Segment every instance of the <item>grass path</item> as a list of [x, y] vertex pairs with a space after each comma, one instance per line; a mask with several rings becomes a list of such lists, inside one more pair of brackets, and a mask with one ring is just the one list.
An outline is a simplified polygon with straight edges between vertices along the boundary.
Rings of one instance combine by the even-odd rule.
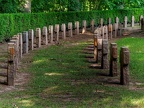
[[[27, 59], [30, 65], [26, 69], [22, 67], [21, 71], [27, 71], [30, 75], [30, 79], [28, 84], [26, 85], [24, 90], [9, 92], [0, 94], [0, 104], [1, 108], [13, 108], [11, 107], [18, 108], [140, 108], [144, 107], [144, 94], [143, 90], [137, 90], [129, 89], [129, 87], [119, 85], [119, 84], [105, 82], [108, 81], [117, 81], [118, 77], [112, 78], [108, 76], [108, 71], [97, 69], [88, 68], [89, 64], [84, 56], [88, 55], [83, 52], [83, 49], [89, 45], [91, 41], [87, 40], [83, 41], [67, 42], [63, 42], [58, 45], [49, 47], [32, 52], [33, 56], [29, 56]], [[118, 46], [123, 44], [128, 46], [130, 42], [133, 43], [136, 41], [132, 38], [123, 39], [118, 41]], [[130, 69], [132, 69], [132, 75], [135, 79], [142, 83], [144, 81], [142, 78], [138, 79], [140, 77], [133, 69], [136, 64], [132, 64]], [[135, 63], [139, 62], [134, 59]], [[137, 75], [134, 77], [135, 73]], [[133, 55], [131, 59], [133, 59]], [[141, 61], [144, 59], [140, 59]], [[138, 46], [141, 47], [141, 45]], [[136, 40], [139, 41], [141, 40]]]

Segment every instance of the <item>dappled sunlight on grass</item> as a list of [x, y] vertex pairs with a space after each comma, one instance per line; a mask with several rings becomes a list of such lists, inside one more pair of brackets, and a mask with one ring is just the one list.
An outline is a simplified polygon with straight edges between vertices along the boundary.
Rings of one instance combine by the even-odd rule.
[[140, 107], [143, 106], [144, 108], [144, 97], [137, 99], [132, 99], [131, 102], [132, 104], [138, 106], [136, 107]]
[[52, 72], [54, 73], [46, 73], [43, 75], [50, 76], [62, 76], [66, 74], [61, 73], [56, 73]]
[[28, 100], [22, 100], [18, 103], [22, 104], [23, 107], [31, 107], [35, 104], [32, 100], [26, 99]]

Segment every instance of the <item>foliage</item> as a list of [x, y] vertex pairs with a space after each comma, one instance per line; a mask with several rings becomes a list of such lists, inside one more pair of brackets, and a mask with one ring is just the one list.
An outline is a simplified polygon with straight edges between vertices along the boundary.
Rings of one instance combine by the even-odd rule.
[[42, 28], [44, 26], [52, 25], [57, 24], [61, 24], [63, 23], [68, 24], [66, 23], [71, 22], [74, 24], [75, 21], [79, 21], [80, 23], [81, 26], [82, 24], [82, 20], [87, 20], [87, 26], [91, 25], [90, 24], [90, 22], [93, 18], [95, 21], [96, 26], [97, 24], [98, 23], [100, 18], [104, 18], [104, 24], [107, 24], [107, 20], [109, 17], [113, 20], [111, 21], [114, 22], [115, 17], [119, 16], [120, 22], [124, 22], [123, 21], [124, 16], [128, 16], [128, 22], [131, 22], [131, 16], [134, 15], [135, 17], [135, 22], [139, 22], [139, 16], [144, 14], [144, 10], [142, 9], [133, 9], [129, 10], [125, 9], [123, 10], [112, 10], [106, 11], [108, 10], [102, 11], [92, 11], [86, 12], [88, 11], [79, 12], [81, 11], [73, 12], [60, 12], [42, 13], [29, 13], [21, 14], [23, 13], [13, 14], [0, 14], [0, 27], [1, 25], [0, 34], [0, 41], [2, 41], [4, 39], [9, 38], [18, 33], [29, 29], [34, 29], [38, 27]]

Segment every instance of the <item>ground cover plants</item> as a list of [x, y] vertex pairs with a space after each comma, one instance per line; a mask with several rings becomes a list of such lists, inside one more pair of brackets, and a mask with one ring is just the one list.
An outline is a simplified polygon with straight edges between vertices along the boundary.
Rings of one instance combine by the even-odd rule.
[[[89, 64], [85, 57], [87, 54], [83, 52], [84, 48], [88, 46], [88, 45], [92, 43], [92, 39], [87, 39], [83, 41], [79, 40], [80, 41], [68, 42], [62, 42], [56, 45], [41, 49], [33, 51], [31, 56], [29, 58], [30, 65], [24, 69], [23, 68], [20, 70], [30, 74], [28, 84], [25, 84], [23, 90], [19, 90], [3, 93], [0, 94], [0, 107], [3, 108], [13, 108], [11, 107], [18, 108], [140, 108], [144, 107], [144, 102], [143, 104], [144, 99], [143, 84], [144, 83], [143, 76], [144, 55], [143, 54], [144, 51], [143, 38], [127, 37], [128, 38], [123, 38], [116, 41], [120, 50], [120, 46], [125, 46], [129, 47], [130, 51], [130, 73], [131, 81], [129, 86], [123, 86], [116, 82], [113, 81], [118, 81], [119, 76], [114, 79], [108, 76], [108, 71], [99, 69], [95, 69], [89, 68]], [[108, 83], [109, 80], [112, 80], [112, 83]]]

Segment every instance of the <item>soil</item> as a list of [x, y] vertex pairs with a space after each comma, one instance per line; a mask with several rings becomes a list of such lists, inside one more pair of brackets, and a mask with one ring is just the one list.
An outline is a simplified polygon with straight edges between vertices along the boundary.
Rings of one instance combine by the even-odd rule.
[[[17, 71], [17, 75], [15, 81], [15, 86], [10, 86], [2, 84], [0, 84], [0, 94], [4, 92], [6, 92], [18, 90], [18, 91], [26, 89], [25, 88], [25, 87], [30, 79], [31, 78], [31, 74], [30, 76], [29, 72], [25, 72], [25, 69], [28, 67], [32, 60], [31, 59], [33, 55], [36, 52], [34, 51], [33, 51], [29, 53], [24, 55], [19, 65], [19, 69]], [[98, 73], [100, 77], [98, 79], [96, 82], [103, 84], [105, 84], [107, 86], [121, 86], [117, 83], [119, 83], [118, 78], [118, 77], [113, 78], [107, 77], [105, 76], [109, 76], [105, 73], [105, 71], [102, 73]], [[69, 37], [64, 40], [73, 43], [71, 44], [75, 43], [75, 45], [78, 41], [82, 40], [80, 41], [89, 41], [93, 42], [93, 34], [89, 32], [86, 32], [86, 33], [78, 35], [79, 36], [75, 35], [73, 37]], [[137, 29], [135, 30], [128, 30], [124, 32], [123, 37], [131, 36], [142, 37], [143, 37], [144, 32], [140, 31], [142, 30]], [[4, 43], [0, 43], [0, 54], [4, 55], [5, 52], [6, 54], [7, 48], [7, 44], [5, 41]], [[134, 85], [140, 85], [140, 83], [135, 83], [131, 82], [129, 87], [131, 90], [135, 90], [138, 88]], [[110, 42], [113, 42], [118, 39], [122, 37], [120, 37], [115, 39], [110, 40]], [[57, 45], [62, 44], [62, 40], [61, 42], [55, 44]], [[96, 68], [98, 69], [99, 65], [97, 65]], [[89, 58], [86, 59], [90, 62]], [[96, 81], [92, 81], [90, 82], [94, 82]], [[140, 88], [138, 89], [142, 89], [144, 88]], [[45, 47], [47, 46], [42, 46]], [[92, 46], [91, 44], [90, 46]]]

